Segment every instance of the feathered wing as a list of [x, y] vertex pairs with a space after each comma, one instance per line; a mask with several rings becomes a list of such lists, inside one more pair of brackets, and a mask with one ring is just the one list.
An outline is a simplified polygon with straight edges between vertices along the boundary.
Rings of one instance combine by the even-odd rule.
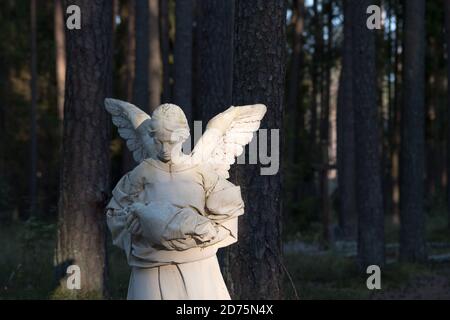
[[267, 109], [265, 105], [261, 104], [231, 107], [225, 111], [219, 114], [209, 121], [205, 132], [196, 145], [191, 155], [194, 161], [198, 163], [207, 163], [213, 168], [218, 175], [226, 179], [229, 178], [229, 172], [230, 167], [235, 161], [237, 157], [241, 155], [245, 146], [252, 140], [254, 132], [259, 129], [261, 121], [265, 114]]
[[124, 101], [110, 98], [105, 98], [105, 108], [112, 116], [112, 120], [115, 126], [117, 126], [119, 134], [126, 142], [128, 148], [132, 153], [135, 160], [138, 164], [147, 158], [154, 158], [156, 154], [154, 140], [149, 136], [150, 116], [134, 105]]

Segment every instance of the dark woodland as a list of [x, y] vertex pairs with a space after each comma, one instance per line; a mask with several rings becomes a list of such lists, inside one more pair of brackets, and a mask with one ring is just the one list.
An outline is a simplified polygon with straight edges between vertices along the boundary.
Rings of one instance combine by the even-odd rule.
[[[262, 129], [279, 129], [279, 149], [271, 149], [269, 134], [269, 156], [279, 155], [279, 169], [274, 175], [261, 175], [259, 170], [267, 164], [236, 164], [231, 167], [230, 181], [241, 187], [246, 212], [239, 220], [239, 242], [218, 252], [222, 272], [232, 299], [450, 299], [450, 0], [170, 0], [2, 0], [0, 10], [0, 299], [125, 299], [130, 272], [123, 252], [113, 246], [105, 220], [105, 208], [115, 184], [136, 165], [104, 107], [104, 98], [111, 97], [133, 103], [149, 114], [161, 103], [175, 103], [184, 110], [193, 133], [195, 121], [206, 122], [229, 107], [263, 102], [267, 107]], [[65, 286], [67, 266], [75, 263], [85, 270], [82, 290], [68, 290]], [[366, 282], [370, 265], [381, 267], [382, 290], [369, 290]], [[68, 29], [66, 23], [71, 14], [66, 11], [71, 4], [81, 8], [81, 29]], [[366, 11], [370, 5], [380, 9], [379, 28], [367, 27], [377, 23], [375, 11]]]

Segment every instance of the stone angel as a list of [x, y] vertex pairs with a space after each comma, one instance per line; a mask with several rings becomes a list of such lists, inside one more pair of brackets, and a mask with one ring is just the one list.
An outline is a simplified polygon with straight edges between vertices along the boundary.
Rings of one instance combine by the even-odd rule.
[[172, 299], [231, 299], [222, 276], [216, 254], [218, 249], [237, 242], [238, 217], [244, 213], [244, 205], [239, 187], [228, 181], [228, 171], [258, 129], [267, 108], [261, 104], [236, 107], [232, 106], [209, 121], [205, 131], [189, 155], [182, 152], [182, 144], [189, 136], [189, 126], [185, 115], [181, 108], [173, 104], [162, 104], [154, 110], [151, 117], [134, 105], [123, 101], [107, 98], [104, 103], [120, 135], [124, 139], [138, 165], [122, 177], [112, 192], [112, 198], [106, 208], [107, 223], [112, 235], [113, 243], [124, 250], [131, 270], [127, 299]]

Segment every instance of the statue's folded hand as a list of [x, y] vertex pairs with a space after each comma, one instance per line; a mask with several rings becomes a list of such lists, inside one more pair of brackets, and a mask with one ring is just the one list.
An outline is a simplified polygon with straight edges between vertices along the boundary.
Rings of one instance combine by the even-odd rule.
[[126, 225], [127, 229], [131, 234], [136, 235], [141, 235], [142, 233], [142, 228], [138, 217], [135, 212], [133, 212], [133, 211], [129, 213], [126, 218]]

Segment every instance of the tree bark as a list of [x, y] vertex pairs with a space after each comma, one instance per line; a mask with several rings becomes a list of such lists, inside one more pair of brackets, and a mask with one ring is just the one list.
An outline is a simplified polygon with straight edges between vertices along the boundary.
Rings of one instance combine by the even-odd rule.
[[135, 4], [135, 61], [135, 76], [133, 88], [133, 100], [134, 104], [147, 113], [150, 112], [149, 103], [149, 51], [149, 3], [145, 0], [134, 0]]
[[[136, 25], [135, 16], [135, 0], [129, 0], [127, 4], [127, 35], [126, 56], [125, 60], [126, 66], [125, 85], [126, 93], [126, 97], [127, 101], [133, 101], [135, 74], [135, 68], [136, 62], [135, 58], [136, 54], [136, 36], [135, 29]], [[126, 142], [122, 141], [122, 173], [124, 174], [129, 171], [133, 169], [136, 164], [132, 155], [132, 154], [126, 146]]]
[[215, 115], [223, 111], [231, 105], [232, 91], [233, 49], [233, 22], [234, 0], [228, 1], [212, 0], [210, 1], [199, 1], [197, 22], [198, 28], [198, 42], [197, 46], [198, 57], [197, 63], [198, 81], [196, 90], [197, 106], [201, 111], [204, 124]]
[[401, 160], [400, 217], [401, 224], [400, 233], [400, 258], [405, 261], [412, 262], [422, 261], [426, 260], [425, 235], [424, 192], [424, 175], [425, 171], [424, 154], [425, 142], [424, 127], [425, 121], [424, 117], [425, 91], [425, 0], [410, 0], [405, 2], [404, 54], [403, 84], [404, 90], [402, 116]]
[[352, 52], [353, 64], [353, 104], [358, 107], [354, 108], [355, 122], [355, 129], [356, 187], [358, 218], [358, 259], [359, 265], [364, 271], [368, 265], [384, 266], [384, 221], [381, 176], [380, 140], [378, 127], [377, 86], [375, 50], [375, 32], [367, 28], [366, 23], [367, 16], [366, 11], [368, 6], [374, 3], [369, 0], [352, 0], [350, 5], [352, 5], [352, 40], [353, 48]]
[[[293, 0], [293, 18], [294, 30], [293, 45], [292, 60], [290, 68], [290, 77], [286, 104], [289, 111], [294, 112], [298, 107], [300, 84], [301, 72], [300, 68], [302, 60], [302, 55], [303, 37], [302, 35], [304, 27], [304, 13], [305, 9], [304, 4], [304, 0]], [[295, 114], [292, 118], [296, 119]]]
[[175, 104], [179, 105], [185, 113], [191, 127], [193, 114], [192, 105], [192, 83], [193, 75], [192, 71], [193, 61], [192, 55], [193, 47], [193, 31], [192, 27], [193, 23], [193, 0], [177, 0], [175, 9], [176, 23], [175, 43], [174, 54], [175, 71], [174, 72], [174, 95], [173, 99]]
[[56, 67], [57, 98], [57, 104], [58, 116], [61, 123], [62, 124], [64, 113], [64, 96], [65, 78], [66, 68], [65, 37], [64, 33], [65, 27], [64, 18], [64, 14], [62, 6], [62, 0], [54, 0], [54, 29], [55, 45]]
[[36, 0], [31, 0], [30, 14], [31, 32], [31, 37], [30, 41], [31, 49], [31, 65], [30, 63], [31, 75], [30, 85], [31, 93], [31, 109], [30, 116], [31, 114], [30, 125], [30, 167], [29, 194], [30, 200], [29, 215], [35, 215], [37, 207], [37, 33], [36, 18], [37, 10], [36, 5]]
[[160, 105], [161, 98], [162, 82], [162, 67], [160, 46], [159, 19], [159, 0], [149, 0], [149, 47], [150, 45], [149, 56], [149, 103], [150, 111], [152, 111]]
[[[447, 44], [447, 111], [448, 123], [450, 123], [450, 85], [449, 87], [450, 79], [450, 1], [445, 1], [444, 13], [445, 17], [445, 37]], [[448, 227], [450, 230], [450, 127], [447, 126], [447, 203]]]
[[330, 116], [331, 77], [332, 59], [332, 48], [333, 30], [332, 19], [333, 11], [332, 2], [329, 0], [325, 3], [323, 3], [325, 13], [327, 14], [327, 28], [328, 36], [327, 45], [326, 60], [324, 63], [324, 79], [323, 94], [321, 100], [320, 140], [321, 151], [320, 185], [322, 219], [323, 232], [323, 240], [325, 245], [329, 245], [331, 241], [331, 206], [329, 194], [329, 183], [328, 179], [329, 168]]
[[159, 8], [160, 12], [159, 14], [160, 24], [160, 40], [161, 48], [163, 77], [162, 102], [166, 103], [170, 102], [172, 94], [171, 95], [170, 72], [170, 66], [169, 62], [170, 48], [169, 25], [169, 19], [168, 0], [160, 0]]
[[[282, 297], [282, 285], [281, 216], [281, 178], [279, 173], [271, 176], [262, 176], [258, 166], [239, 165], [233, 173], [232, 181], [241, 187], [246, 207], [246, 211], [240, 220], [239, 243], [230, 248], [227, 273], [231, 276], [232, 281], [228, 283], [233, 299], [278, 299]], [[233, 92], [233, 105], [264, 103], [268, 108], [262, 127], [273, 129], [280, 129], [282, 124], [283, 102], [285, 79], [285, 54], [286, 42], [285, 27], [286, 9], [284, 0], [269, 0], [265, 1], [249, 0], [237, 0], [235, 10], [234, 53]]]
[[342, 52], [342, 69], [340, 79], [337, 113], [338, 156], [337, 163], [338, 168], [339, 198], [339, 225], [344, 239], [356, 239], [356, 227], [357, 221], [356, 212], [355, 161], [354, 106], [353, 102], [352, 67], [352, 4], [347, 1], [343, 1], [344, 9], [344, 39]]
[[[57, 274], [60, 279], [60, 285], [55, 295], [59, 297], [96, 298], [102, 297], [105, 291], [106, 262], [105, 239], [105, 221], [104, 210], [109, 190], [110, 159], [109, 154], [110, 130], [110, 120], [104, 107], [104, 99], [111, 95], [111, 75], [112, 71], [111, 60], [112, 53], [111, 42], [111, 28], [112, 2], [108, 0], [99, 1], [81, 0], [65, 1], [65, 5], [74, 4], [81, 8], [82, 18], [82, 26], [80, 30], [66, 31], [67, 51], [67, 76], [65, 96], [62, 166], [59, 203], [58, 230], [56, 254]], [[81, 272], [81, 290], [68, 290], [65, 282], [66, 268], [70, 265], [79, 265]]]

